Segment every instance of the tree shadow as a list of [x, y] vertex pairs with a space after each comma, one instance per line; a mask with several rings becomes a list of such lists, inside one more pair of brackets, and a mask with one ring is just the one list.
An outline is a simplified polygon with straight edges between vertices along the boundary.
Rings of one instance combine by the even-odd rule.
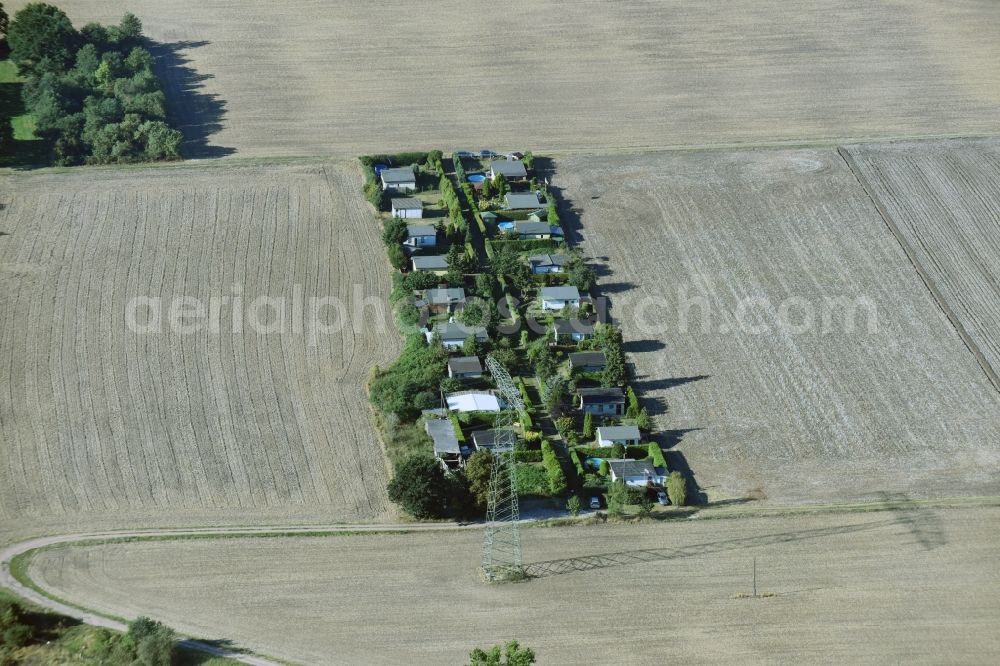
[[222, 129], [222, 121], [225, 115], [226, 104], [218, 95], [204, 92], [204, 81], [215, 77], [210, 74], [200, 74], [190, 64], [190, 60], [183, 52], [207, 45], [209, 41], [187, 41], [164, 43], [149, 40], [146, 47], [155, 59], [155, 69], [163, 84], [167, 99], [168, 123], [183, 133], [184, 139], [181, 150], [184, 158], [216, 158], [234, 154], [234, 148], [211, 145], [211, 137]]
[[721, 540], [675, 548], [645, 549], [598, 554], [589, 556], [559, 559], [525, 564], [524, 568], [527, 575], [532, 578], [539, 578], [586, 571], [705, 555], [822, 538], [832, 536], [885, 529], [897, 523], [893, 520], [883, 520], [856, 525], [847, 525], [782, 532], [764, 535]]
[[[7, 167], [21, 170], [42, 167], [51, 165], [53, 159], [51, 142], [43, 139], [35, 139], [29, 140], [15, 138], [9, 153], [0, 153], [0, 167]], [[22, 97], [23, 82], [13, 81], [0, 83], [0, 117], [8, 118], [12, 120], [26, 113]]]
[[606, 294], [621, 293], [633, 290], [638, 286], [635, 283], [625, 281], [621, 282], [599, 283], [596, 288], [599, 291]]
[[622, 346], [625, 352], [634, 354], [639, 353], [643, 353], [659, 351], [665, 349], [666, 345], [661, 340], [648, 339], [646, 340], [633, 340], [624, 342]]
[[697, 375], [695, 376], [668, 378], [652, 380], [638, 380], [633, 382], [632, 385], [637, 394], [649, 391], [664, 390], [708, 379], [710, 375]]

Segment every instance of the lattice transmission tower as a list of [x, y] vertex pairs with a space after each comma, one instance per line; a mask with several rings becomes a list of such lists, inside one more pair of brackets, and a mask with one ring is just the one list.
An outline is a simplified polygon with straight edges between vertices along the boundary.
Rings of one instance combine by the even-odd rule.
[[504, 366], [490, 355], [486, 359], [487, 367], [497, 386], [500, 398], [506, 405], [502, 405], [495, 426], [497, 432], [493, 449], [485, 532], [483, 546], [481, 573], [488, 582], [496, 582], [521, 578], [524, 574], [521, 557], [521, 549], [518, 526], [519, 517], [515, 457], [514, 451], [516, 438], [513, 428], [514, 423], [520, 419], [525, 410], [521, 395]]

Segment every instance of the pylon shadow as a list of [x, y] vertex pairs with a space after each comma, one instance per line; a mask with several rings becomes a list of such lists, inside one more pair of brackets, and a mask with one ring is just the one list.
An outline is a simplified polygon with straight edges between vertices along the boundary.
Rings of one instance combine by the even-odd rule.
[[887, 519], [856, 525], [846, 525], [776, 533], [751, 537], [728, 539], [674, 548], [648, 549], [615, 552], [529, 563], [524, 565], [525, 574], [532, 579], [586, 571], [705, 555], [721, 552], [765, 546], [889, 528], [899, 523], [896, 519]]

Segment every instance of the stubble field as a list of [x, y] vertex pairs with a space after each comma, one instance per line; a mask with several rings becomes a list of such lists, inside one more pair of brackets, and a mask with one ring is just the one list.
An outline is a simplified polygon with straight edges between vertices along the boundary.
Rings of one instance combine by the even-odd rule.
[[555, 183], [576, 209], [584, 252], [607, 265], [610, 274], [603, 277], [597, 291], [608, 295], [636, 364], [639, 390], [660, 412], [657, 421], [711, 499], [764, 496], [777, 501], [825, 501], [876, 496], [881, 491], [916, 495], [991, 494], [1000, 490], [1000, 398], [925, 286], [851, 170], [834, 149], [716, 153], [676, 153], [643, 157], [557, 160]]
[[[388, 149], [467, 148], [530, 148], [538, 152], [621, 150], [828, 138], [990, 133], [1000, 126], [1000, 16], [998, 4], [984, 0], [957, 3], [848, 0], [739, 0], [720, 5], [669, 0], [621, 2], [515, 0], [471, 6], [462, 0], [447, 0], [420, 5], [392, 0], [373, 6], [348, 0], [221, 0], [208, 3], [192, 0], [60, 0], [78, 26], [93, 20], [116, 22], [125, 10], [138, 14], [156, 45], [174, 113], [189, 135], [188, 156], [352, 155]], [[15, 11], [25, 0], [7, 3]]]
[[[29, 570], [34, 579], [51, 592], [99, 610], [126, 615], [149, 614], [194, 635], [231, 640], [270, 655], [305, 664], [459, 664], [473, 646], [494, 644], [514, 638], [536, 649], [541, 664], [776, 663], [988, 663], [1000, 648], [995, 626], [1000, 619], [1000, 572], [995, 559], [995, 534], [1000, 525], [1000, 510], [993, 508], [937, 510], [911, 509], [889, 512], [524, 530], [525, 558], [542, 577], [523, 584], [485, 586], [476, 577], [481, 535], [478, 530], [458, 533], [150, 542], [58, 548], [37, 553]], [[754, 600], [737, 597], [752, 592], [752, 558], [757, 560], [758, 592], [776, 595]]]
[[980, 357], [986, 371], [1000, 391], [1000, 267], [1000, 145], [995, 141], [956, 142], [855, 145], [849, 150], [872, 192], [885, 208], [896, 229], [968, 337], [971, 347]]
[[[221, 522], [379, 520], [388, 514], [386, 462], [370, 421], [364, 386], [370, 366], [394, 358], [398, 337], [382, 329], [388, 283], [381, 244], [367, 205], [357, 195], [361, 174], [352, 166], [330, 164], [296, 167], [211, 169], [186, 167], [11, 176], [5, 179], [0, 224], [0, 362], [4, 379], [0, 387], [0, 533], [95, 527], [194, 524]], [[205, 324], [195, 333], [172, 327], [170, 309], [178, 297], [197, 299], [206, 310], [216, 307], [216, 332], [207, 327], [211, 317], [180, 322]], [[332, 329], [313, 328], [309, 302], [314, 296], [339, 298], [347, 318], [337, 332], [338, 311], [321, 309], [316, 319]], [[135, 298], [160, 299], [158, 305], [130, 308]], [[284, 307], [284, 323], [278, 327], [275, 309], [259, 297]]]

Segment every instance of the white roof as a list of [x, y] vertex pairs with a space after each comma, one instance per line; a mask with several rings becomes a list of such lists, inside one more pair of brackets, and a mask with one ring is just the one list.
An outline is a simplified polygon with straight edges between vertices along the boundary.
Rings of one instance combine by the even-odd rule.
[[491, 393], [469, 391], [449, 394], [445, 397], [449, 410], [461, 412], [479, 411], [496, 412], [500, 412], [500, 404], [498, 398]]

